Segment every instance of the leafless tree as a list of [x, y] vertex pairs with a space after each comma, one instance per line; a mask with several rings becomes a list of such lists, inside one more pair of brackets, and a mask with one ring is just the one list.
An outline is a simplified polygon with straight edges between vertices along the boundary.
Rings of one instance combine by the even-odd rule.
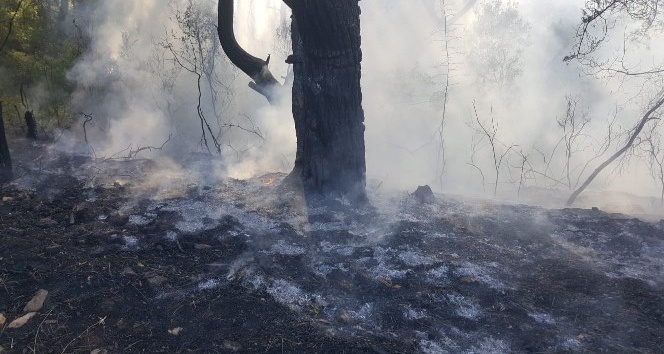
[[[567, 62], [575, 61], [581, 64], [586, 72], [597, 77], [607, 79], [616, 79], [622, 82], [635, 79], [641, 88], [638, 97], [651, 96], [644, 108], [645, 113], [634, 125], [627, 135], [626, 143], [616, 152], [594, 170], [581, 186], [570, 195], [567, 204], [572, 204], [578, 195], [583, 192], [598, 174], [614, 161], [633, 149], [633, 144], [638, 141], [643, 128], [656, 116], [664, 102], [664, 64], [659, 57], [660, 62], [649, 64], [642, 64], [642, 58], [632, 58], [631, 48], [639, 47], [641, 43], [647, 41], [653, 33], [660, 34], [664, 26], [660, 10], [664, 5], [664, 0], [593, 0], [586, 3], [576, 35], [576, 44], [572, 52], [562, 59]], [[617, 55], [608, 58], [600, 56], [600, 48], [604, 47], [619, 20], [626, 20], [639, 26], [624, 39], [622, 49]]]
[[497, 137], [499, 130], [499, 122], [495, 120], [492, 107], [491, 109], [489, 122], [484, 122], [481, 120], [477, 110], [476, 102], [473, 102], [473, 109], [474, 119], [472, 122], [471, 126], [475, 131], [475, 135], [486, 142], [491, 151], [491, 156], [494, 173], [494, 196], [496, 196], [499, 183], [501, 169], [506, 158], [517, 145], [512, 144], [508, 145], [500, 141]]

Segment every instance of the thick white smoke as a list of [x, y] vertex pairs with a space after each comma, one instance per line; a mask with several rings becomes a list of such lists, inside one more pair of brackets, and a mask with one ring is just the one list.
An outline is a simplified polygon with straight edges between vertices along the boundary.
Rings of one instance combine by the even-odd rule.
[[[614, 132], [629, 130], [639, 117], [646, 102], [633, 99], [639, 92], [637, 83], [600, 80], [584, 74], [576, 64], [563, 63], [562, 58], [571, 51], [583, 1], [501, 1], [500, 11], [482, 12], [483, 6], [497, 2], [486, 0], [362, 0], [363, 100], [366, 116], [367, 162], [369, 185], [405, 189], [428, 183], [437, 191], [494, 195], [496, 168], [489, 137], [493, 138], [496, 155], [503, 158], [498, 169], [498, 195], [516, 200], [535, 188], [555, 188], [566, 190], [565, 155], [560, 142], [563, 132], [556, 121], [565, 115], [566, 95], [574, 98], [579, 119], [585, 112], [591, 119], [571, 159], [573, 183], [584, 170], [584, 178], [604, 157], [597, 158], [583, 170], [585, 162], [593, 158], [607, 134], [607, 124], [615, 114]], [[159, 146], [171, 136], [164, 152], [179, 158], [193, 152], [208, 152], [202, 143], [201, 121], [197, 111], [198, 93], [196, 76], [190, 72], [191, 49], [184, 40], [180, 18], [193, 8], [196, 27], [202, 31], [208, 65], [214, 57], [214, 71], [202, 80], [201, 110], [211, 127], [205, 138], [214, 154], [211, 131], [220, 143], [226, 174], [242, 178], [266, 172], [289, 171], [294, 158], [295, 140], [289, 102], [282, 107], [270, 107], [262, 97], [246, 86], [249, 80], [226, 60], [215, 39], [216, 1], [193, 1], [189, 0], [151, 1], [108, 0], [98, 2], [89, 25], [92, 47], [69, 75], [82, 89], [74, 101], [79, 111], [93, 114], [95, 126], [87, 125], [88, 140], [98, 156], [124, 155], [142, 146]], [[280, 0], [236, 1], [236, 31], [240, 44], [256, 57], [271, 55], [270, 68], [278, 79], [287, 76], [287, 33], [290, 12]], [[632, 162], [622, 171], [608, 170], [592, 186], [603, 187], [646, 195], [657, 195], [658, 186], [642, 163]], [[645, 60], [653, 60], [664, 42], [653, 39], [637, 53]], [[618, 49], [624, 38], [620, 34], [606, 51]], [[617, 150], [624, 137], [617, 137], [608, 153]], [[483, 134], [477, 118], [491, 134]], [[180, 53], [180, 65], [173, 53]]]

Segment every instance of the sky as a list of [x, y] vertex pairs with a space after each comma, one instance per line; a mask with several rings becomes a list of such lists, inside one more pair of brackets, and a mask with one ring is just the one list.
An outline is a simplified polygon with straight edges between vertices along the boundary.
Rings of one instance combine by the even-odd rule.
[[[565, 150], [560, 142], [564, 134], [558, 122], [566, 113], [566, 95], [576, 100], [577, 121], [585, 115], [590, 120], [574, 147], [570, 163], [570, 184], [575, 187], [607, 154], [620, 148], [621, 137], [601, 156], [597, 156], [608, 133], [608, 123], [616, 116], [612, 132], [629, 130], [640, 117], [649, 96], [641, 90], [642, 82], [625, 82], [585, 75], [577, 63], [563, 63], [562, 58], [571, 51], [584, 0], [560, 0], [501, 1], [497, 11], [481, 11], [487, 0], [362, 0], [362, 86], [366, 123], [368, 187], [405, 191], [427, 184], [439, 192], [520, 200], [526, 193], [555, 189], [568, 193]], [[197, 112], [198, 100], [196, 70], [202, 74], [201, 111], [210, 126], [206, 138], [212, 150], [210, 131], [220, 142], [219, 175], [242, 178], [278, 171], [288, 172], [294, 160], [295, 138], [289, 102], [275, 108], [247, 86], [250, 79], [233, 67], [219, 49], [215, 35], [216, 2], [180, 0], [156, 1], [107, 0], [99, 3], [87, 28], [92, 38], [91, 49], [68, 75], [81, 89], [74, 102], [81, 110], [94, 114], [96, 126], [88, 126], [86, 132], [95, 138], [90, 146], [81, 144], [80, 133], [72, 135], [71, 148], [91, 151], [97, 156], [121, 156], [142, 146], [160, 146], [171, 137], [163, 152], [179, 161], [208, 151], [202, 143], [201, 120]], [[278, 79], [287, 76], [288, 45], [277, 33], [289, 23], [289, 9], [278, 0], [236, 0], [236, 34], [241, 45], [256, 57], [271, 55], [270, 69]], [[641, 162], [634, 160], [618, 169], [610, 168], [591, 185], [596, 191], [622, 191], [645, 196], [659, 196], [660, 186]], [[631, 24], [619, 21], [603, 54], [608, 58], [620, 50]], [[632, 47], [640, 62], [655, 61], [662, 42], [658, 32], [646, 45]], [[182, 24], [190, 23], [200, 32], [205, 50], [198, 56], [184, 40]], [[188, 13], [193, 21], [177, 21]], [[195, 11], [185, 13], [188, 5], [194, 3]]]

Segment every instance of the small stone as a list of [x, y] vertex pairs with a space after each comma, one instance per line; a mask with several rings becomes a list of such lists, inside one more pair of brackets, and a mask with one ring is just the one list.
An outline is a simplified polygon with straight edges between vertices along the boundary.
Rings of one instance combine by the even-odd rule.
[[1, 345], [0, 347], [0, 353], [4, 353], [5, 351], [3, 347]]
[[30, 312], [18, 318], [11, 322], [8, 326], [9, 329], [16, 329], [21, 327], [26, 324], [29, 320], [37, 314], [36, 312]]
[[2, 198], [2, 202], [5, 203], [11, 202], [15, 199], [13, 197], [5, 196]]
[[6, 322], [6, 318], [3, 313], [2, 315], [0, 312], [0, 326], [3, 326]]
[[174, 336], [178, 336], [181, 332], [184, 329], [181, 327], [175, 327], [177, 328], [170, 329], [169, 328], [168, 333]]
[[150, 278], [147, 280], [150, 285], [157, 287], [162, 285], [168, 280], [166, 277], [160, 276], [159, 275]]
[[40, 289], [26, 305], [23, 310], [25, 312], [35, 312], [41, 310], [46, 299], [48, 295], [48, 291], [43, 289]]

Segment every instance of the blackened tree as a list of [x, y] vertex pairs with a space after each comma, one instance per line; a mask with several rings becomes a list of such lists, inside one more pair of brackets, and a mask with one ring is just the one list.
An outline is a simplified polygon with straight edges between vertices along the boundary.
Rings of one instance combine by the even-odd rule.
[[[287, 181], [301, 183], [305, 191], [345, 197], [354, 202], [366, 202], [366, 178], [364, 130], [364, 114], [361, 103], [362, 99], [360, 84], [362, 55], [360, 45], [360, 13], [359, 0], [283, 0], [292, 9], [292, 41], [293, 53], [286, 61], [293, 64], [292, 110], [295, 123], [297, 142], [295, 165]], [[281, 85], [268, 70], [268, 61], [254, 57], [239, 46], [235, 38], [233, 28], [233, 0], [218, 0], [218, 33], [222, 47], [230, 60], [253, 80], [249, 85], [272, 103], [278, 102]]]

